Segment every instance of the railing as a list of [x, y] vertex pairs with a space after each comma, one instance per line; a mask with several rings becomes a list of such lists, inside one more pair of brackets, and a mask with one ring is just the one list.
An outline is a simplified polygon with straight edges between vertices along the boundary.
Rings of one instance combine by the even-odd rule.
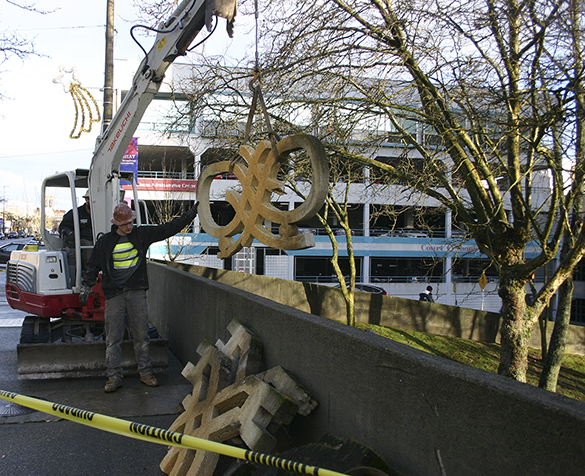
[[[422, 272], [420, 276], [372, 276], [370, 279], [372, 283], [435, 283], [444, 282], [444, 276], [425, 276]], [[478, 283], [480, 279], [480, 275], [470, 275], [466, 276], [454, 274], [451, 277], [452, 282], [457, 283]], [[498, 277], [492, 276], [487, 276], [487, 283], [494, 283], [499, 281]]]
[[[338, 280], [336, 276], [295, 276], [294, 280], [300, 282], [321, 283], [338, 283]], [[356, 282], [362, 282], [362, 277], [356, 277]]]
[[422, 283], [443, 282], [443, 277], [424, 276], [421, 272], [421, 275], [415, 276], [373, 276], [369, 279], [373, 283]]
[[[376, 276], [370, 278], [370, 283], [374, 284], [377, 283], [430, 283], [443, 282], [443, 277], [415, 276]], [[305, 275], [301, 276], [295, 276], [294, 281], [318, 283], [337, 283], [338, 281], [337, 276], [314, 276]], [[356, 283], [363, 283], [363, 276], [356, 276]]]
[[[313, 228], [299, 227], [299, 233], [309, 233], [318, 236], [327, 236], [327, 231], [323, 228]], [[333, 229], [333, 234], [337, 236], [345, 236], [345, 230], [341, 228]], [[357, 236], [363, 236], [363, 230], [359, 229], [351, 230], [351, 234]]]
[[167, 172], [159, 171], [138, 171], [138, 178], [151, 178], [173, 180], [194, 180], [196, 175], [192, 172], [173, 172], [165, 171]]
[[[375, 228], [370, 228], [369, 236], [373, 237], [406, 238], [418, 238], [422, 239], [437, 238], [446, 238], [446, 230], [419, 230], [407, 228], [403, 229]], [[327, 234], [324, 228], [312, 227], [299, 227], [299, 231], [302, 233], [311, 233], [317, 236], [326, 236]], [[459, 231], [452, 230], [452, 234], [451, 239], [456, 240], [467, 240], [472, 238]], [[357, 236], [364, 236], [364, 229], [352, 229], [352, 235]], [[337, 228], [333, 230], [335, 235], [345, 235], [343, 228]]]
[[[371, 276], [369, 282], [373, 284], [380, 283], [444, 283], [444, 276], [428, 276], [420, 275], [418, 276]], [[318, 283], [337, 283], [338, 281], [336, 276], [315, 276], [306, 275], [302, 276], [295, 276], [295, 281]], [[452, 282], [459, 283], [479, 283], [480, 275], [472, 276], [468, 276], [452, 275]], [[492, 276], [487, 278], [489, 283], [494, 283], [498, 282], [498, 278]], [[363, 277], [361, 276], [356, 276], [356, 283], [363, 283]]]
[[[444, 238], [446, 234], [444, 230], [430, 231], [426, 231], [411, 229], [397, 229], [391, 230], [387, 228], [371, 228], [369, 234], [372, 237], [420, 238], [424, 239], [433, 238]], [[317, 236], [326, 236], [327, 234], [324, 228], [312, 227], [299, 227], [299, 232], [304, 233], [310, 233]], [[355, 236], [364, 236], [364, 229], [352, 229], [351, 234]], [[333, 229], [334, 235], [345, 235], [345, 231], [341, 228]], [[453, 239], [462, 238], [462, 234], [453, 235]]]

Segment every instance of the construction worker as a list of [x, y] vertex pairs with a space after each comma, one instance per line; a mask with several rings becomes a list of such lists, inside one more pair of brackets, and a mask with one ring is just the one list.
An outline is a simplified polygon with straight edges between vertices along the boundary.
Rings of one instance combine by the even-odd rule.
[[149, 386], [158, 386], [158, 381], [152, 373], [152, 362], [149, 351], [149, 326], [146, 289], [149, 289], [146, 262], [147, 249], [152, 243], [164, 240], [177, 233], [193, 221], [197, 213], [197, 203], [184, 214], [167, 223], [157, 226], [134, 226], [135, 213], [125, 202], [114, 207], [111, 231], [103, 235], [97, 240], [86, 268], [83, 274], [80, 302], [86, 304], [92, 288], [95, 284], [99, 273], [103, 273], [102, 288], [105, 298], [106, 355], [105, 359], [107, 380], [104, 391], [108, 393], [116, 391], [122, 384], [122, 356], [121, 347], [126, 324], [131, 334], [141, 382]]
[[[84, 195], [85, 203], [77, 208], [79, 222], [80, 238], [80, 242], [81, 246], [93, 246], [93, 236], [91, 216], [90, 197], [88, 189]], [[63, 239], [63, 246], [68, 255], [70, 265], [75, 266], [75, 250], [74, 227], [74, 220], [73, 209], [70, 209], [63, 217], [58, 229], [60, 237]], [[82, 264], [86, 264], [91, 254], [91, 248], [82, 250]]]

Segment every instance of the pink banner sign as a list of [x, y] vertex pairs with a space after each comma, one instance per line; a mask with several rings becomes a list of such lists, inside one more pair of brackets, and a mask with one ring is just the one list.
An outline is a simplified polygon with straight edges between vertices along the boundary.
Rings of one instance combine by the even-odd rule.
[[[183, 192], [196, 192], [197, 188], [197, 180], [164, 179], [146, 178], [141, 177], [137, 184], [137, 189], [140, 190], [162, 191]], [[131, 189], [131, 185], [123, 185], [123, 189], [127, 190]]]

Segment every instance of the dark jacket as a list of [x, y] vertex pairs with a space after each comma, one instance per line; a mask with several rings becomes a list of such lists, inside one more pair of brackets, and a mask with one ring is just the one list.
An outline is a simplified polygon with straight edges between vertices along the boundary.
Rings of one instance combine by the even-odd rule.
[[431, 293], [424, 292], [419, 294], [419, 301], [425, 301], [429, 302], [434, 303], [434, 299]]
[[115, 246], [121, 237], [117, 232], [117, 228], [114, 224], [111, 231], [101, 236], [95, 245], [83, 275], [82, 286], [92, 287], [96, 282], [100, 270], [103, 274], [102, 289], [106, 298], [110, 298], [128, 290], [148, 289], [147, 262], [146, 255], [148, 248], [152, 243], [161, 241], [174, 235], [183, 229], [195, 218], [197, 211], [197, 203], [195, 206], [181, 216], [167, 223], [156, 226], [135, 226], [127, 237], [138, 252], [139, 259], [133, 273], [126, 283], [123, 289], [117, 287], [112, 278], [111, 274], [113, 267], [112, 254]]
[[[85, 203], [77, 208], [79, 217], [80, 231], [80, 238], [91, 241], [93, 242], [93, 238], [91, 216], [88, 212]], [[75, 242], [73, 236], [74, 228], [74, 223], [73, 210], [69, 210], [64, 216], [59, 226], [59, 234], [64, 240], [66, 246], [70, 245]]]

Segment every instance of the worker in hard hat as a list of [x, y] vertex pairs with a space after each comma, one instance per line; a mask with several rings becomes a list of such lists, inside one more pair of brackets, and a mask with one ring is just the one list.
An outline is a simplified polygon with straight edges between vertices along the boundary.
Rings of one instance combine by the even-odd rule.
[[107, 381], [103, 391], [108, 393], [116, 391], [122, 384], [122, 355], [121, 348], [126, 324], [132, 334], [134, 349], [141, 381], [149, 386], [158, 386], [158, 381], [152, 373], [152, 362], [149, 351], [149, 326], [146, 291], [149, 288], [146, 263], [147, 250], [151, 244], [173, 236], [192, 222], [197, 213], [197, 203], [184, 214], [167, 223], [157, 226], [134, 226], [135, 212], [124, 202], [114, 207], [111, 231], [103, 235], [97, 240], [82, 279], [81, 303], [85, 304], [100, 272], [102, 273], [102, 288], [105, 298], [106, 357], [105, 357]]
[[[85, 201], [82, 205], [77, 208], [79, 220], [80, 238], [83, 240], [87, 240], [93, 243], [90, 200], [89, 190], [88, 189], [83, 197]], [[59, 232], [60, 236], [64, 241], [65, 245], [73, 243], [74, 223], [73, 208], [65, 214], [59, 226]]]

